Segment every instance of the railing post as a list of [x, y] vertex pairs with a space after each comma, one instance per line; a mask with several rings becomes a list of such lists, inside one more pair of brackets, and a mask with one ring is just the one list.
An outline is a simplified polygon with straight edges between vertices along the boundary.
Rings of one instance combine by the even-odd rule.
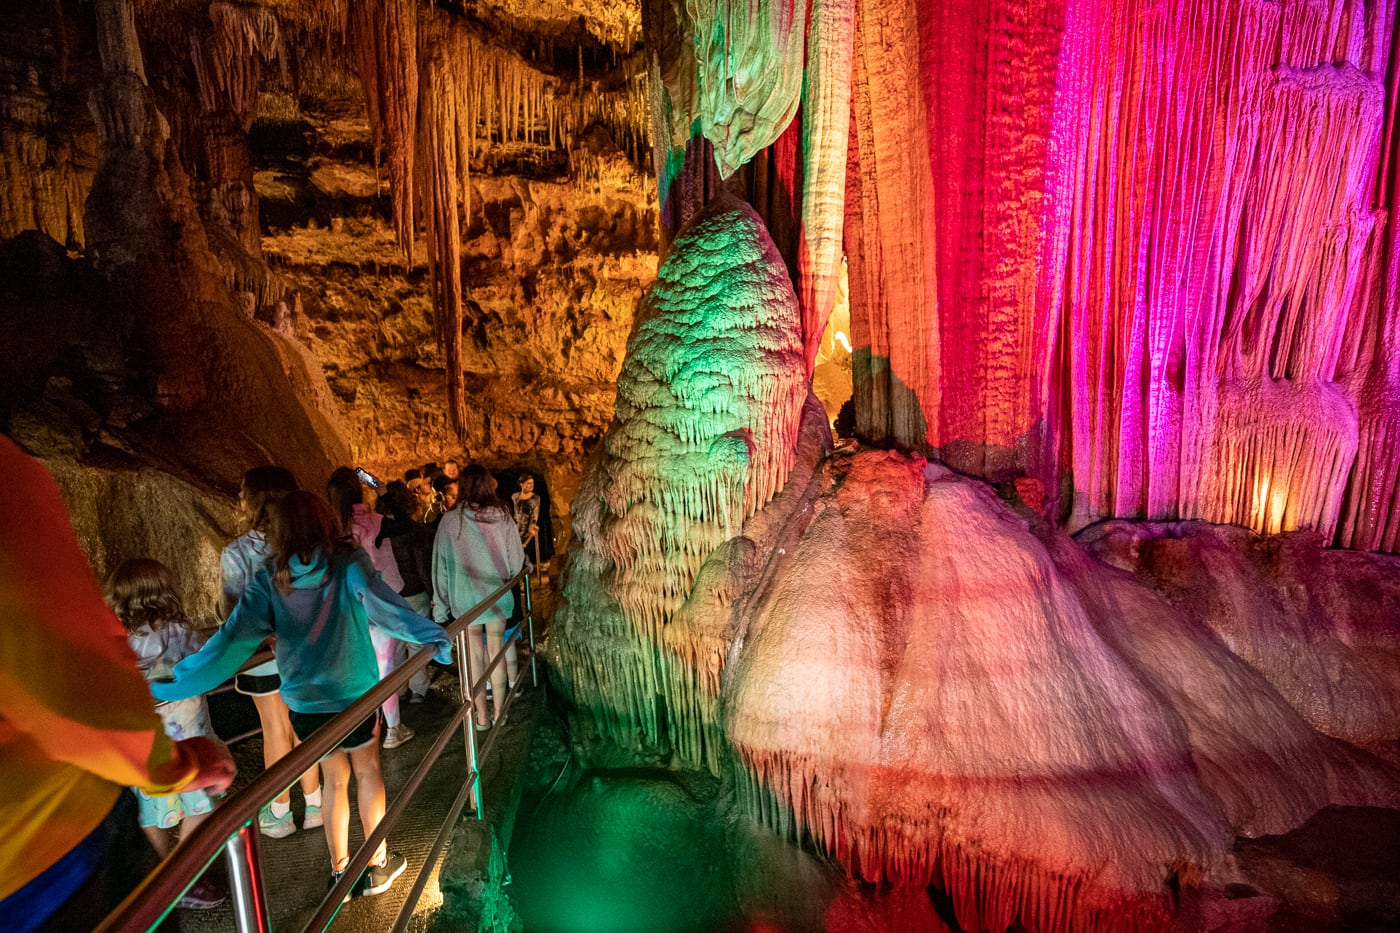
[[271, 928], [265, 891], [262, 884], [258, 836], [255, 821], [250, 820], [242, 825], [234, 836], [230, 837], [226, 846], [226, 858], [235, 924], [238, 933], [270, 933]]
[[480, 781], [476, 740], [476, 723], [475, 697], [471, 690], [474, 679], [467, 639], [476, 635], [473, 631], [472, 626], [468, 625], [458, 634], [456, 647], [461, 694], [467, 711], [463, 719], [464, 744], [466, 749], [468, 770], [472, 784], [472, 792], [470, 804], [474, 813], [480, 816]]
[[524, 616], [526, 621], [529, 641], [532, 684], [532, 688], [538, 688], [538, 677], [537, 673], [535, 637], [533, 625], [532, 595], [528, 573], [522, 578], [523, 586]]

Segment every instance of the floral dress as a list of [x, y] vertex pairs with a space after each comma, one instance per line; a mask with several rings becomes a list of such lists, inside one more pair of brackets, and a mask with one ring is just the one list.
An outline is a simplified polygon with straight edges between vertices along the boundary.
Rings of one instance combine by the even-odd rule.
[[[148, 681], [169, 678], [175, 663], [196, 652], [205, 639], [186, 625], [172, 622], [155, 631], [145, 626], [127, 635], [138, 660], [138, 666]], [[133, 788], [137, 796], [140, 825], [167, 829], [177, 827], [186, 817], [210, 813], [214, 805], [208, 794], [201, 789], [154, 797], [139, 788]], [[212, 736], [206, 699], [202, 695], [178, 701], [158, 703], [155, 710], [162, 719], [167, 736], [177, 741], [197, 736]]]

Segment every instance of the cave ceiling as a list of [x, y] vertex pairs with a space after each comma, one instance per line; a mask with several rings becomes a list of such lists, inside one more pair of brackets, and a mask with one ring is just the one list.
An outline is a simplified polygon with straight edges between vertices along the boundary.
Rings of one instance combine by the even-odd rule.
[[[638, 3], [379, 3], [364, 7], [375, 29], [356, 22], [354, 6], [337, 2], [132, 0], [143, 65], [235, 308], [311, 352], [323, 373], [351, 457], [382, 474], [447, 456], [482, 458], [495, 468], [527, 467], [544, 475], [564, 516], [584, 457], [607, 423], [632, 310], [656, 270], [655, 200], [637, 55], [641, 15]], [[85, 247], [84, 205], [103, 157], [87, 100], [99, 77], [93, 5], [64, 2], [51, 8], [15, 10], [0, 46], [0, 72], [13, 76], [4, 99], [5, 158], [0, 160], [0, 236], [40, 230], [78, 256]], [[426, 122], [461, 142], [460, 160], [427, 166], [415, 153], [444, 151], [440, 140], [395, 128], [393, 110], [413, 120], [420, 105]], [[454, 258], [432, 253], [449, 237], [433, 219], [434, 179], [453, 174]], [[436, 110], [426, 91], [398, 81], [410, 68], [384, 52], [419, 58], [443, 83]], [[462, 274], [447, 300], [435, 270], [458, 265]], [[388, 27], [409, 18], [415, 25], [400, 34]], [[111, 400], [82, 403], [101, 413]]]

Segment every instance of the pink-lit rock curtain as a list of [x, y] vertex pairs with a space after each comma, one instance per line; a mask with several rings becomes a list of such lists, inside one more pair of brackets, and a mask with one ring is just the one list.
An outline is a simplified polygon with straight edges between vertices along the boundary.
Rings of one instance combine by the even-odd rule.
[[858, 3], [846, 217], [859, 430], [872, 440], [938, 452], [956, 468], [997, 479], [1024, 474], [1039, 479], [1075, 527], [1106, 516], [1208, 519], [1266, 532], [1314, 527], [1341, 546], [1395, 550], [1400, 529], [1400, 339], [1395, 295], [1394, 170], [1393, 4], [1374, 2], [1068, 0], [941, 2]]

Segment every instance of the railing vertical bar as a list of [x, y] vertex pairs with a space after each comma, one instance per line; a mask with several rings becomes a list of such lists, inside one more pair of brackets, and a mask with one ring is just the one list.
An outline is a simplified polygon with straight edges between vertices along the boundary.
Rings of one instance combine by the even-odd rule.
[[533, 623], [532, 593], [528, 574], [523, 579], [523, 589], [524, 611], [529, 639], [532, 687], [538, 687], [535, 635]]
[[262, 882], [258, 831], [251, 821], [243, 824], [227, 842], [226, 857], [235, 926], [239, 933], [270, 933], [271, 928], [265, 891]]
[[456, 646], [459, 678], [463, 703], [467, 708], [462, 724], [468, 774], [472, 783], [471, 807], [474, 813], [480, 813], [480, 781], [478, 771], [478, 761], [475, 724], [476, 719], [475, 698], [473, 691], [473, 675], [467, 639], [471, 637], [478, 637], [470, 625], [458, 633]]
[[392, 927], [390, 933], [401, 933], [406, 929], [414, 914], [418, 903], [433, 871], [436, 869], [444, 848], [455, 828], [471, 792], [469, 783], [464, 783], [458, 793], [449, 809], [448, 813], [433, 841], [423, 863]]

